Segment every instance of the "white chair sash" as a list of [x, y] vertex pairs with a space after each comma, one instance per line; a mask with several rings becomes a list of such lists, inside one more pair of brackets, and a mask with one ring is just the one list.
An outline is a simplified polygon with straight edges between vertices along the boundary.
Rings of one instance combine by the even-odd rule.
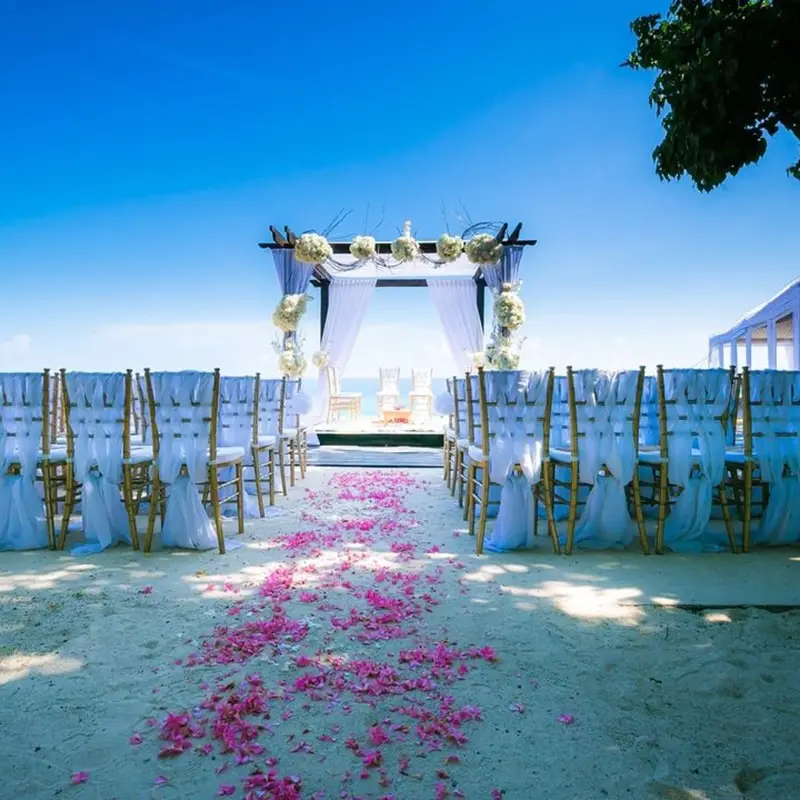
[[[162, 481], [167, 484], [167, 506], [161, 537], [163, 546], [204, 550], [218, 547], [216, 532], [203, 506], [197, 486], [207, 481], [214, 377], [213, 373], [180, 372], [176, 373], [151, 373], [151, 383], [156, 404], [156, 420], [159, 437], [158, 469]], [[182, 474], [184, 467], [187, 474]]]
[[[582, 513], [576, 525], [574, 539], [576, 545], [591, 548], [624, 548], [630, 544], [635, 534], [635, 528], [629, 513], [624, 487], [632, 480], [635, 466], [636, 446], [633, 437], [632, 417], [635, 409], [638, 370], [611, 373], [594, 370], [582, 370], [573, 374], [577, 407], [578, 430], [581, 435], [578, 443], [580, 483], [592, 485]], [[601, 474], [602, 467], [608, 468]]]
[[[42, 415], [43, 375], [39, 373], [17, 373], [13, 374], [0, 374], [0, 462], [0, 550], [16, 550], [39, 549], [49, 546], [43, 504], [35, 485], [38, 455], [41, 447], [43, 422]], [[19, 474], [7, 475], [8, 467], [19, 464]]]
[[710, 544], [703, 539], [711, 516], [713, 488], [723, 481], [725, 465], [725, 436], [720, 418], [730, 404], [730, 376], [726, 369], [708, 370], [670, 370], [664, 372], [665, 399], [677, 401], [667, 405], [667, 430], [673, 432], [668, 441], [668, 474], [670, 484], [683, 487], [683, 491], [671, 508], [664, 529], [664, 541], [670, 549], [682, 552], [700, 552]]
[[121, 495], [125, 401], [125, 375], [121, 373], [66, 373], [66, 384], [70, 401], [68, 423], [72, 432], [74, 452], [73, 458], [75, 478], [82, 486], [81, 512], [85, 543], [72, 547], [71, 552], [76, 555], [96, 553], [120, 542], [131, 543], [126, 510]]
[[800, 437], [800, 372], [767, 370], [750, 372], [751, 415], [753, 435], [753, 457], [761, 480], [769, 484], [769, 499], [757, 529], [753, 535], [753, 543], [779, 545], [800, 542]]

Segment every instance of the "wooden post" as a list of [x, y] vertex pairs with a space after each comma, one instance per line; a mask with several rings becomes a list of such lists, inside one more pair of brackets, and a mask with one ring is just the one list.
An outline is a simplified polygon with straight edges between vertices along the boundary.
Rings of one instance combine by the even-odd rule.
[[320, 347], [321, 349], [329, 307], [329, 282], [325, 281], [320, 281]]
[[481, 279], [476, 281], [476, 300], [477, 308], [482, 330], [485, 332], [485, 282]]

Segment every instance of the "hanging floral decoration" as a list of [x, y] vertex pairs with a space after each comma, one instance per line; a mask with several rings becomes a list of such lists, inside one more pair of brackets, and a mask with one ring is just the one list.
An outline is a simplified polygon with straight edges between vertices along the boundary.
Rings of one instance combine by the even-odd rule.
[[473, 369], [484, 368], [486, 360], [484, 351], [478, 351], [480, 352], [468, 353]]
[[312, 364], [316, 369], [320, 370], [324, 369], [328, 366], [329, 360], [328, 352], [324, 350], [320, 350], [315, 352], [312, 356]]
[[397, 262], [402, 263], [413, 261], [419, 257], [420, 251], [419, 245], [415, 238], [411, 235], [411, 225], [409, 221], [405, 221], [403, 234], [392, 242], [391, 249], [392, 255]]
[[464, 242], [460, 237], [452, 236], [446, 233], [441, 235], [437, 241], [436, 248], [438, 257], [444, 262], [449, 263], [454, 262], [461, 254], [464, 248]]
[[328, 241], [324, 236], [314, 233], [307, 233], [302, 235], [296, 240], [294, 248], [295, 259], [300, 262], [318, 265], [323, 263], [333, 255], [333, 251]]
[[376, 253], [376, 241], [374, 237], [366, 235], [360, 235], [353, 238], [349, 248], [351, 255], [358, 260], [368, 260], [374, 257]]
[[517, 349], [511, 344], [502, 344], [492, 349], [491, 359], [487, 356], [487, 368], [497, 370], [515, 370], [519, 368], [520, 360], [520, 354]]
[[480, 233], [473, 237], [466, 245], [465, 251], [470, 262], [477, 265], [486, 265], [495, 264], [500, 261], [502, 254], [502, 245], [496, 241], [495, 237], [487, 233]]
[[500, 327], [510, 330], [516, 330], [523, 326], [526, 318], [524, 305], [518, 293], [521, 284], [504, 283], [499, 293], [495, 296], [493, 308], [496, 322]]
[[285, 333], [290, 333], [296, 331], [299, 325], [300, 320], [305, 313], [310, 296], [304, 294], [287, 294], [282, 296], [273, 313], [272, 320], [274, 325]]
[[278, 367], [281, 375], [291, 379], [296, 379], [302, 377], [306, 370], [307, 366], [306, 360], [299, 345], [294, 340], [290, 340], [285, 343], [285, 348], [278, 357]]

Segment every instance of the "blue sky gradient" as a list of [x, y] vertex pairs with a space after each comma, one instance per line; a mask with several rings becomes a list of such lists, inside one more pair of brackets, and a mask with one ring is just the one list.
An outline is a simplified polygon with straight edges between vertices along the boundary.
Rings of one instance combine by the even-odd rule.
[[[528, 313], [527, 366], [693, 365], [705, 357], [707, 336], [730, 323], [800, 274], [799, 184], [786, 177], [785, 166], [796, 158], [796, 141], [779, 135], [765, 160], [709, 195], [699, 195], [688, 182], [663, 184], [656, 178], [650, 156], [661, 130], [646, 100], [652, 77], [619, 68], [634, 41], [627, 24], [639, 14], [665, 10], [666, 0], [503, 4], [503, 14], [486, 13], [484, 4], [406, 2], [401, 11], [386, 4], [298, 2], [279, 14], [260, 3], [142, 2], [126, 7], [79, 2], [13, 2], [5, 4], [0, 45], [0, 272], [7, 299], [0, 320], [0, 368], [208, 368], [275, 373], [270, 314], [279, 294], [270, 256], [257, 248], [270, 223], [322, 230], [342, 208], [354, 211], [336, 233], [358, 234], [384, 220], [376, 235], [390, 239], [409, 216], [419, 236], [435, 239], [446, 225], [458, 231], [462, 219], [524, 221], [524, 233], [541, 241], [523, 260], [523, 293]], [[378, 365], [431, 365], [442, 375], [453, 370], [433, 306], [425, 290], [378, 291], [348, 371], [352, 375], [374, 375]], [[305, 331], [309, 351], [318, 334], [318, 303], [312, 305]]]

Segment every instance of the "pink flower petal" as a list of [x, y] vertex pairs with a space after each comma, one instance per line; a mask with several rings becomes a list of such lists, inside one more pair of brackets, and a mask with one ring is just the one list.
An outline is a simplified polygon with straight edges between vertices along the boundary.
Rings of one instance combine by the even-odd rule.
[[558, 717], [559, 722], [566, 725], [570, 725], [574, 723], [575, 719], [573, 715], [567, 714], [563, 714]]
[[71, 784], [81, 784], [86, 783], [89, 779], [89, 772], [85, 771], [80, 771], [72, 774], [71, 779]]

